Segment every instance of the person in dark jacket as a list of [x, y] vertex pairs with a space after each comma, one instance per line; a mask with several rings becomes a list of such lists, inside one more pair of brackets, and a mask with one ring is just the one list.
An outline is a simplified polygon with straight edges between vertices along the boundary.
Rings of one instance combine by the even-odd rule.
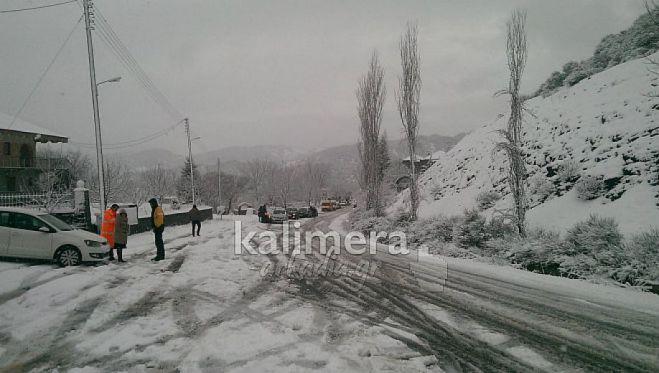
[[265, 207], [264, 205], [260, 205], [258, 209], [258, 215], [259, 221], [260, 223], [264, 222], [265, 211]]
[[192, 226], [192, 232], [193, 238], [195, 235], [195, 226], [196, 228], [196, 236], [200, 236], [201, 222], [201, 214], [196, 205], [193, 205], [192, 209], [189, 212], [189, 216]]
[[122, 255], [122, 250], [126, 248], [127, 244], [127, 240], [129, 232], [129, 226], [128, 222], [127, 213], [124, 208], [119, 209], [115, 219], [114, 243], [114, 247], [117, 252], [118, 262], [124, 262]]
[[155, 240], [155, 244], [157, 251], [156, 257], [151, 260], [155, 261], [159, 261], [165, 259], [165, 251], [163, 239], [163, 234], [165, 226], [164, 223], [164, 212], [160, 206], [159, 208], [157, 199], [153, 198], [148, 201], [152, 209], [151, 218], [151, 222]]

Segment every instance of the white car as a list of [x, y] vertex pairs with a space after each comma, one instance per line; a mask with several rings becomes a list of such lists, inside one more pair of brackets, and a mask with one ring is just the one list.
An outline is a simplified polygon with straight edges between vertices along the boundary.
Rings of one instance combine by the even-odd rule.
[[274, 208], [272, 212], [271, 218], [271, 222], [274, 223], [283, 223], [288, 220], [288, 215], [286, 210], [282, 208]]
[[0, 257], [12, 257], [53, 260], [62, 266], [77, 265], [83, 262], [103, 261], [109, 254], [109, 247], [105, 238], [89, 232], [75, 229], [54, 216], [42, 212], [24, 209], [0, 207]]

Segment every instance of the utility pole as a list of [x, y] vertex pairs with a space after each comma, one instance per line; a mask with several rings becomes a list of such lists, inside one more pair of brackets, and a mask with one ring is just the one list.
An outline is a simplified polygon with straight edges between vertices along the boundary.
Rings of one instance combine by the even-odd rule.
[[221, 190], [222, 192], [221, 185], [221, 175], [220, 158], [218, 157], [217, 161], [218, 181], [218, 212], [220, 216], [220, 219], [222, 219], [223, 212], [222, 203]]
[[[97, 167], [99, 187], [100, 207], [100, 213], [99, 218], [102, 219], [103, 212], [106, 206], [105, 195], [104, 170], [104, 165], [102, 149], [102, 143], [100, 121], [98, 102], [98, 94], [96, 80], [92, 36], [91, 32], [93, 29], [92, 21], [93, 13], [93, 7], [92, 0], [83, 0], [83, 7], [85, 20], [89, 67], [93, 110], [95, 129], [97, 160]], [[99, 220], [97, 224], [100, 230], [101, 224]]]
[[188, 118], [184, 118], [185, 124], [185, 128], [187, 136], [188, 142], [188, 150], [189, 154], [188, 158], [190, 163], [191, 182], [192, 192], [192, 201], [193, 205], [196, 204], [195, 188], [194, 181], [194, 172], [192, 155], [191, 148], [191, 144], [190, 127]]

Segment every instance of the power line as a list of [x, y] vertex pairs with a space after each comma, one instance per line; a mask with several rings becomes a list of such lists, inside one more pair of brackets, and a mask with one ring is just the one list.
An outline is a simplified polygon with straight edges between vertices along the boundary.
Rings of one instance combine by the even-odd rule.
[[122, 64], [124, 65], [128, 72], [132, 74], [142, 86], [147, 94], [151, 97], [154, 102], [158, 105], [169, 115], [176, 121], [184, 117], [171, 103], [161, 91], [157, 88], [153, 82], [137, 62], [128, 49], [114, 31], [110, 24], [97, 7], [95, 7], [96, 23], [98, 34], [101, 39]]
[[67, 4], [72, 3], [78, 1], [76, 0], [70, 0], [68, 1], [60, 2], [58, 3], [50, 4], [39, 6], [24, 8], [5, 10], [0, 11], [0, 13], [11, 13], [18, 12], [35, 10], [53, 7]]
[[[182, 120], [177, 123], [171, 126], [164, 129], [143, 137], [131, 140], [124, 141], [115, 143], [104, 144], [104, 148], [109, 149], [119, 149], [137, 146], [154, 140], [169, 133], [184, 122]], [[95, 144], [71, 141], [71, 143], [79, 146], [86, 147], [95, 147]]]
[[15, 122], [22, 112], [38, 88], [45, 77], [48, 73], [55, 62], [73, 35], [77, 27], [80, 23], [84, 16], [81, 16], [76, 23], [62, 44], [59, 48], [54, 56], [40, 76], [38, 80], [24, 101], [19, 109], [15, 114], [11, 122], [8, 127], [8, 129], [11, 129]]

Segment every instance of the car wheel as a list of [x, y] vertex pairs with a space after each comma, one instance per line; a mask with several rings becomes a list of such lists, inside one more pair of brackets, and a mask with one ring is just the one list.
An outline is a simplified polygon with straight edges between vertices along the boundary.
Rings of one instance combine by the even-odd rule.
[[58, 264], [63, 267], [68, 266], [75, 266], [81, 264], [81, 255], [78, 249], [72, 246], [68, 246], [61, 249], [58, 254], [56, 259]]

